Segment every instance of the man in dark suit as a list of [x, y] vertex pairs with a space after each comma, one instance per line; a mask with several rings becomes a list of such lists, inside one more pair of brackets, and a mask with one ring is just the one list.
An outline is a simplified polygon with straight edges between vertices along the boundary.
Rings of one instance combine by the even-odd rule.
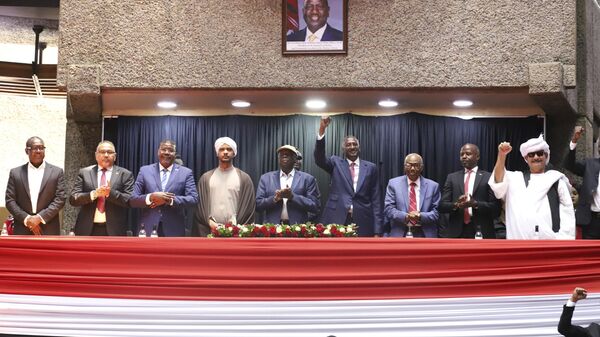
[[76, 235], [97, 236], [121, 236], [126, 235], [128, 202], [133, 191], [134, 178], [130, 171], [115, 165], [116, 155], [114, 144], [109, 141], [103, 141], [98, 144], [95, 154], [97, 165], [93, 165], [80, 170], [74, 185], [69, 201], [72, 205], [81, 207], [77, 219], [74, 230]]
[[319, 212], [320, 204], [320, 194], [316, 180], [312, 175], [295, 169], [294, 167], [297, 160], [297, 149], [290, 145], [283, 145], [277, 151], [280, 170], [269, 172], [262, 175], [259, 182], [256, 194], [256, 210], [259, 212], [264, 212], [263, 222], [277, 224], [302, 224], [308, 222], [310, 213], [314, 214]]
[[575, 213], [577, 225], [581, 226], [583, 239], [600, 239], [600, 195], [597, 190], [600, 171], [600, 159], [596, 158], [591, 158], [581, 162], [576, 161], [576, 153], [575, 149], [578, 141], [584, 132], [584, 128], [576, 125], [570, 145], [570, 150], [565, 161], [565, 168], [578, 175], [583, 177], [583, 182], [579, 192], [579, 198]]
[[415, 153], [411, 153], [405, 158], [404, 165], [405, 175], [390, 179], [387, 187], [385, 199], [385, 215], [390, 224], [390, 236], [395, 237], [405, 237], [410, 229], [414, 237], [421, 237], [434, 238], [438, 237], [438, 229], [437, 225], [439, 219], [438, 206], [441, 198], [439, 184], [432, 180], [422, 177], [421, 174], [424, 167], [422, 157]]
[[14, 235], [60, 235], [59, 211], [63, 208], [66, 198], [64, 188], [64, 174], [62, 169], [44, 161], [45, 155], [45, 146], [43, 140], [38, 137], [32, 137], [27, 140], [25, 151], [29, 157], [29, 162], [24, 165], [11, 169], [7, 186], [5, 199], [7, 208], [14, 218]]
[[571, 322], [576, 303], [579, 300], [587, 298], [587, 291], [583, 288], [575, 288], [571, 297], [564, 306], [563, 309], [558, 326], [558, 332], [564, 336], [569, 337], [600, 337], [600, 327], [597, 323], [592, 323], [586, 328], [572, 324]]
[[343, 142], [344, 159], [338, 156], [325, 157], [325, 131], [331, 121], [329, 117], [321, 119], [319, 132], [314, 153], [315, 163], [331, 175], [331, 180], [328, 200], [323, 210], [321, 220], [322, 224], [346, 224], [355, 223], [358, 227], [358, 235], [362, 237], [379, 236], [383, 233], [382, 207], [382, 199], [378, 177], [378, 170], [375, 164], [359, 158], [360, 149], [359, 140], [353, 136], [346, 136]]
[[304, 19], [307, 25], [305, 28], [287, 35], [287, 42], [305, 42], [334, 41], [343, 41], [343, 33], [329, 25], [327, 22], [330, 8], [327, 0], [305, 0], [302, 10]]
[[495, 197], [493, 192], [487, 183], [491, 176], [489, 172], [479, 169], [478, 164], [480, 157], [479, 149], [476, 145], [467, 143], [460, 148], [460, 160], [464, 169], [448, 175], [443, 189], [439, 212], [444, 213], [449, 213], [449, 223], [444, 235], [451, 238], [474, 238], [476, 232], [480, 231], [485, 239], [495, 239], [494, 218], [500, 215], [500, 202]]
[[151, 234], [153, 228], [157, 228], [159, 236], [185, 236], [185, 208], [194, 205], [198, 202], [198, 195], [192, 171], [186, 167], [175, 164], [176, 144], [171, 140], [163, 140], [160, 144], [158, 151], [159, 162], [141, 167], [134, 185], [134, 191], [129, 203], [131, 207], [142, 208], [142, 215], [139, 221], [139, 228], [144, 223], [147, 236]]

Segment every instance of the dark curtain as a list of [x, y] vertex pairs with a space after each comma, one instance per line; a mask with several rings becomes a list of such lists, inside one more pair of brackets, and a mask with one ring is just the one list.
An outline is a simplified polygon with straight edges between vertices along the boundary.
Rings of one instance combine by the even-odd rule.
[[[228, 136], [237, 142], [239, 152], [233, 164], [248, 173], [256, 186], [261, 174], [277, 169], [276, 148], [288, 143], [299, 148], [304, 157], [302, 170], [314, 175], [319, 182], [323, 204], [328, 195], [329, 175], [315, 165], [313, 154], [320, 117], [300, 115], [260, 117], [259, 116], [234, 116], [198, 117], [163, 116], [159, 117], [120, 117], [105, 124], [105, 136], [116, 144], [118, 155], [118, 164], [137, 174], [141, 166], [156, 162], [159, 142], [164, 139], [173, 139], [177, 144], [177, 150], [186, 166], [194, 170], [196, 179], [203, 173], [217, 166], [217, 160], [213, 145], [217, 137]], [[534, 116], [526, 118], [477, 118], [468, 120], [452, 117], [433, 116], [416, 113], [408, 113], [394, 116], [362, 116], [347, 114], [334, 116], [326, 134], [326, 150], [328, 154], [342, 155], [341, 147], [344, 135], [354, 135], [360, 140], [361, 158], [376, 163], [380, 170], [380, 180], [383, 194], [389, 179], [403, 174], [403, 162], [406, 155], [415, 152], [423, 157], [425, 165], [423, 175], [443, 185], [447, 174], [460, 169], [459, 154], [460, 147], [467, 142], [479, 145], [481, 154], [480, 168], [491, 171], [495, 162], [499, 141], [510, 141], [514, 149], [508, 159], [507, 168], [511, 170], [522, 170], [527, 166], [519, 153], [519, 145], [530, 138], [539, 136], [543, 129], [543, 119]]]

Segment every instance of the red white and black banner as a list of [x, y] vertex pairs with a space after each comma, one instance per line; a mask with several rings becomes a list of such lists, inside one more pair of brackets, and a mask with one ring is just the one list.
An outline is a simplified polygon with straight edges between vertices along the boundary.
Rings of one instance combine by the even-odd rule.
[[558, 336], [556, 328], [563, 305], [576, 285], [589, 289], [589, 298], [578, 303], [573, 322], [584, 326], [600, 318], [600, 244], [593, 241], [524, 241], [416, 239], [259, 239], [139, 238], [93, 238], [71, 237], [41, 238], [1, 237], [0, 242], [0, 333], [47, 336], [335, 336], [445, 336]]

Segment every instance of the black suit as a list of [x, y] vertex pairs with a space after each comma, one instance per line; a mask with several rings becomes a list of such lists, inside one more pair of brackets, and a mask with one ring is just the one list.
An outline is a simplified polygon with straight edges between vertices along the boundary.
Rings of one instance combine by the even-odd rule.
[[571, 150], [566, 158], [564, 167], [576, 174], [583, 177], [583, 182], [579, 192], [579, 199], [576, 211], [576, 223], [582, 227], [583, 239], [600, 239], [600, 218], [592, 216], [591, 207], [593, 200], [593, 194], [596, 190], [598, 186], [598, 179], [600, 171], [600, 159], [588, 159], [583, 162], [576, 162], [576, 150]]
[[562, 312], [558, 326], [558, 332], [564, 336], [569, 337], [600, 337], [600, 327], [597, 323], [592, 323], [586, 328], [580, 327], [582, 326], [572, 325], [571, 321], [575, 307], [569, 307], [565, 305]]
[[[500, 204], [499, 200], [495, 198], [494, 194], [488, 184], [491, 174], [479, 168], [476, 173], [471, 175], [470, 179], [475, 179], [473, 187], [472, 198], [477, 201], [478, 207], [472, 209], [471, 223], [475, 228], [480, 227], [484, 238], [495, 239], [494, 220], [499, 214], [500, 208]], [[460, 196], [465, 193], [464, 188], [465, 171], [461, 170], [448, 175], [442, 193], [442, 197], [439, 208], [440, 213], [449, 213], [449, 221], [445, 236], [453, 238], [459, 238], [463, 232], [464, 220], [464, 209], [454, 209], [454, 204]]]
[[[121, 167], [114, 165], [110, 179], [110, 195], [105, 199], [106, 229], [108, 235], [114, 236], [125, 235], [127, 228], [127, 216], [128, 202], [133, 192], [134, 177], [131, 172]], [[97, 206], [97, 198], [91, 201], [91, 191], [96, 190], [98, 186], [98, 165], [93, 165], [80, 170], [74, 185], [69, 201], [74, 206], [81, 206], [75, 226], [75, 235], [91, 235], [93, 227], [94, 216]]]
[[[40, 225], [44, 235], [60, 235], [60, 224], [58, 215], [65, 203], [66, 198], [64, 188], [64, 174], [62, 169], [46, 162], [37, 202], [37, 210], [36, 214], [40, 215], [46, 223]], [[11, 169], [6, 190], [6, 207], [13, 216], [15, 220], [14, 225], [14, 235], [34, 235], [24, 224], [24, 219], [29, 215], [33, 215], [28, 180], [28, 163], [21, 166]]]

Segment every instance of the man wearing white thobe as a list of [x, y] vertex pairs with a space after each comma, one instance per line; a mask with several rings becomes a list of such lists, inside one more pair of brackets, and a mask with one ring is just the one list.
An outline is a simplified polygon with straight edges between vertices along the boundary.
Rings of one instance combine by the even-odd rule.
[[[549, 146], [540, 134], [540, 138], [533, 138], [522, 144], [520, 150], [522, 156], [528, 164], [530, 172], [510, 171], [505, 169], [506, 156], [513, 150], [509, 142], [501, 142], [498, 147], [499, 151], [494, 170], [489, 180], [489, 184], [496, 197], [505, 201], [505, 211], [507, 239], [575, 239], [575, 217], [568, 179], [560, 172], [553, 170], [546, 170], [546, 166], [549, 161], [550, 151]], [[557, 203], [552, 202], [549, 197], [553, 193], [557, 196]], [[556, 213], [553, 221], [552, 212]], [[536, 226], [539, 230], [536, 234]]]

